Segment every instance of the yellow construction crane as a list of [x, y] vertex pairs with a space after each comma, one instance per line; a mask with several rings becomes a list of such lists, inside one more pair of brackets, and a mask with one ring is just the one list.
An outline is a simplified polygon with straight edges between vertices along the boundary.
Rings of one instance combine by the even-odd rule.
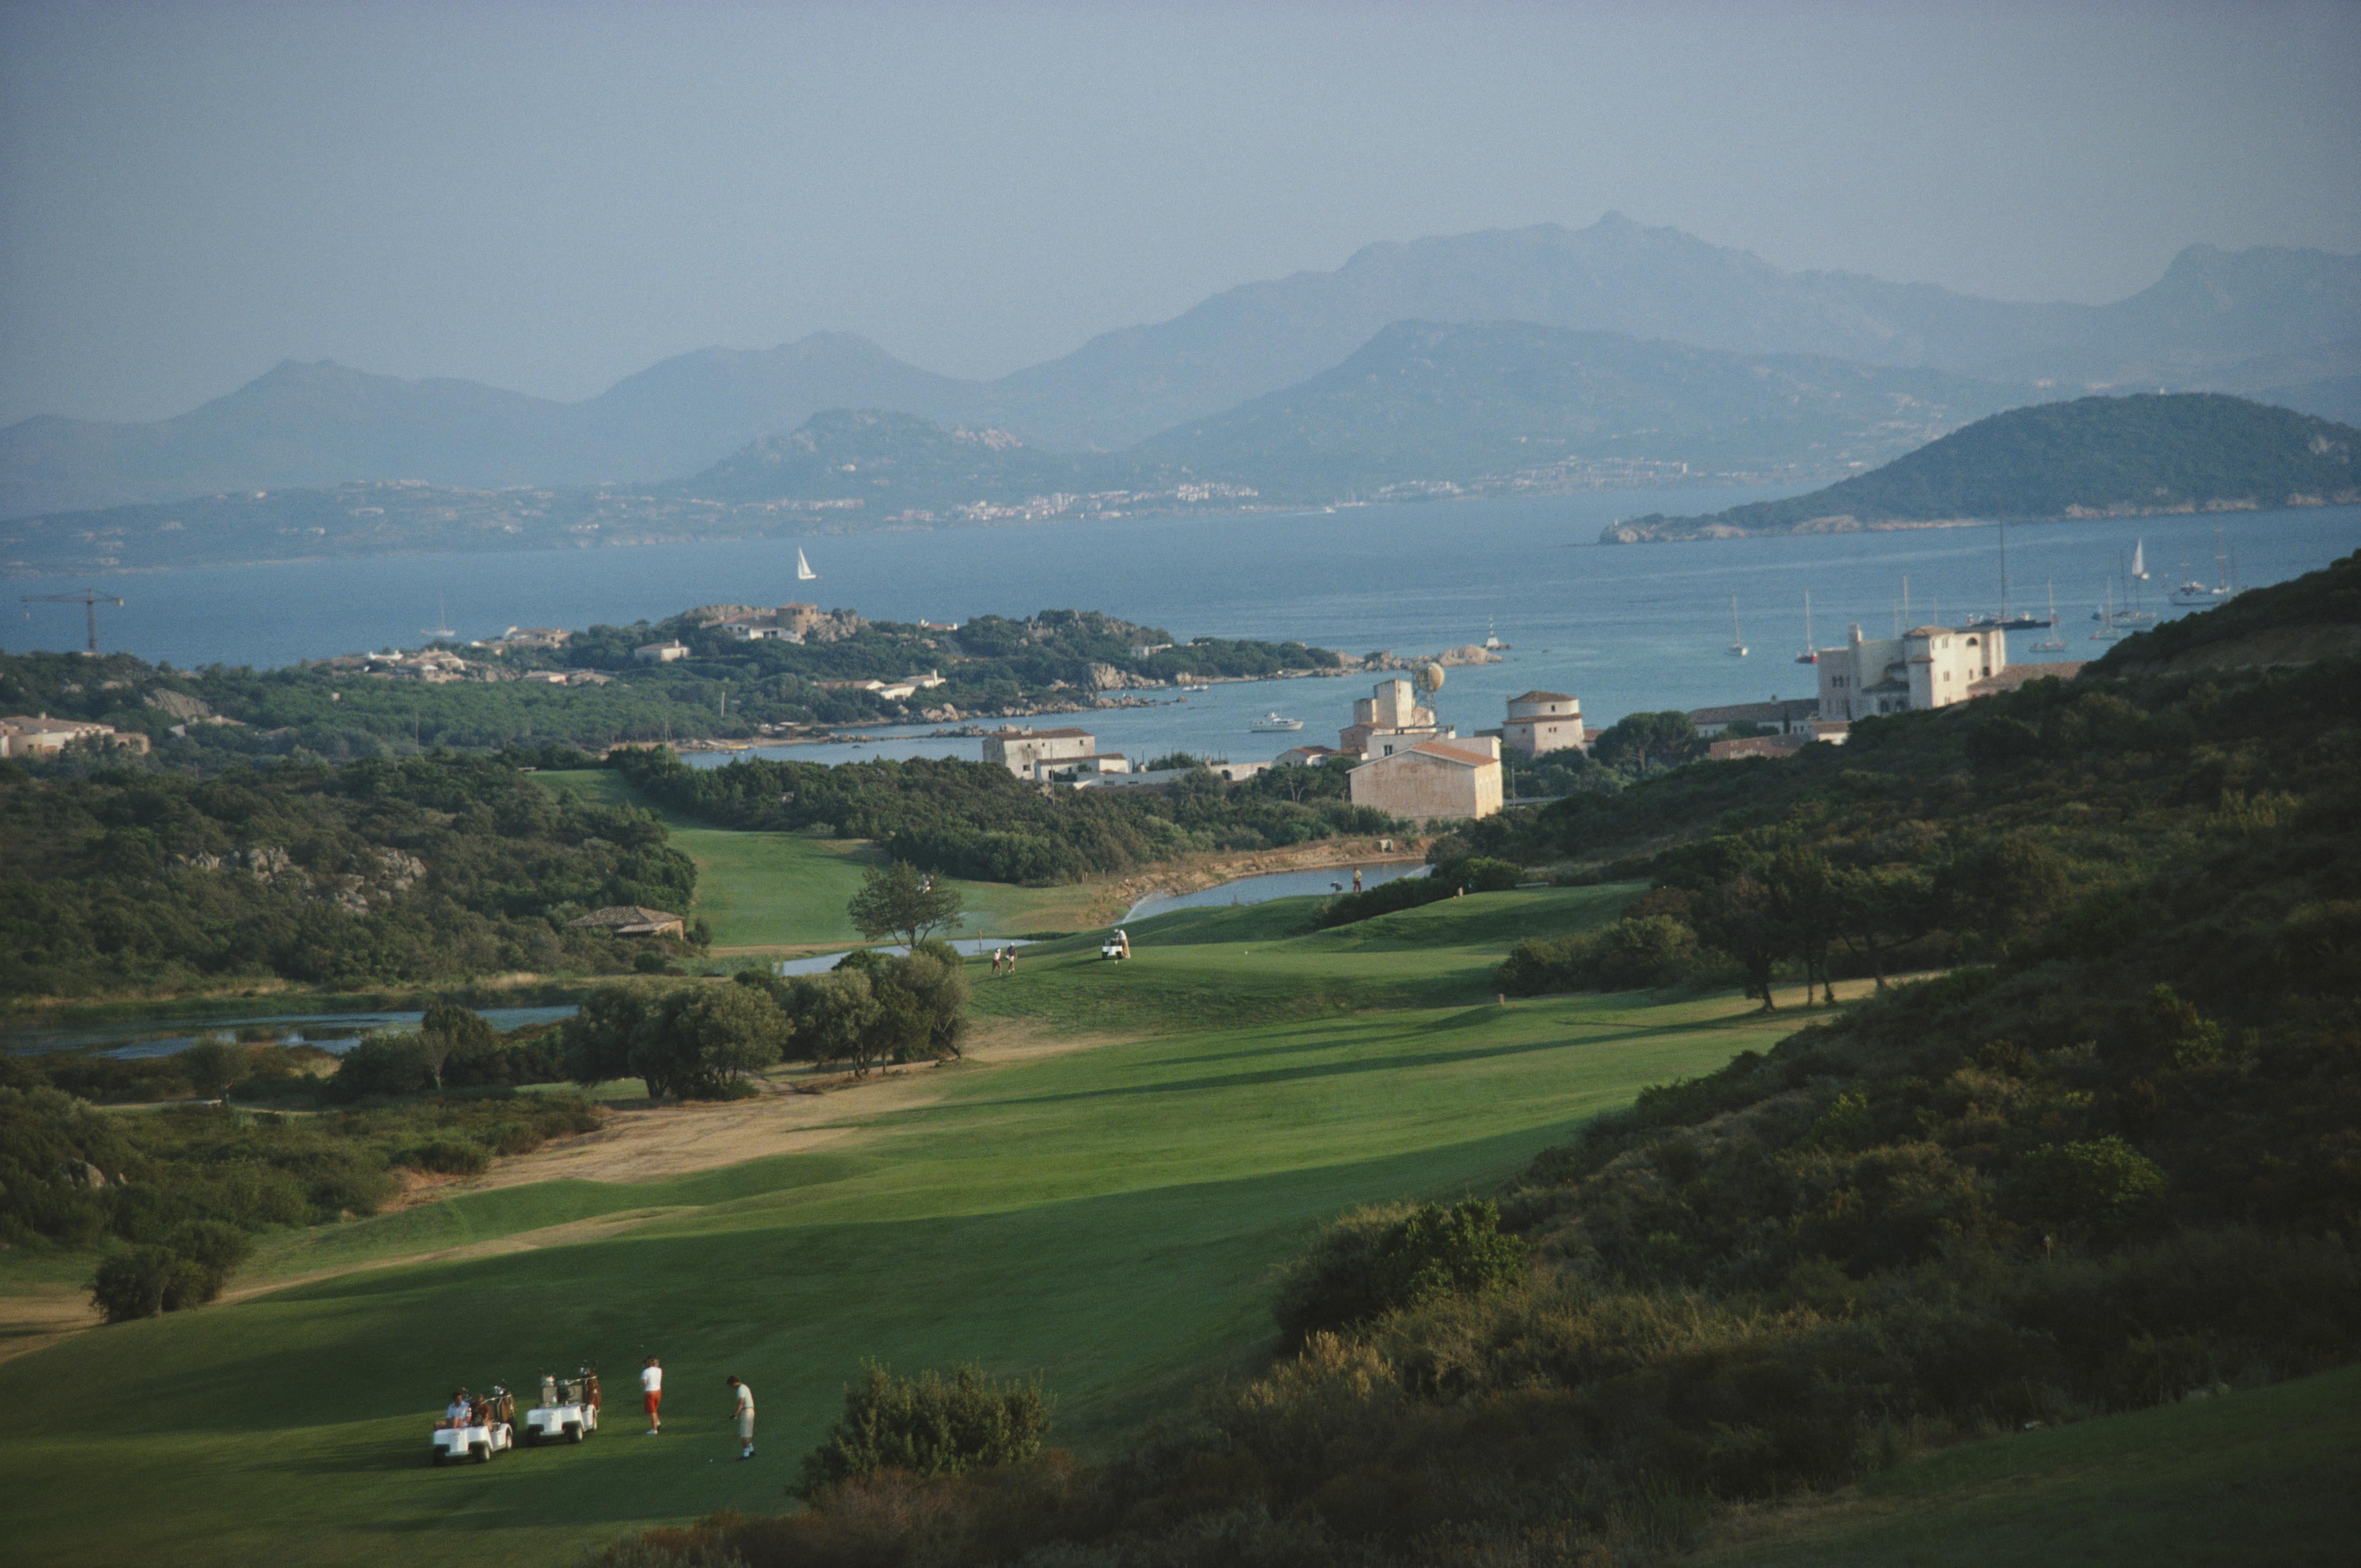
[[42, 596], [22, 596], [22, 602], [28, 604], [37, 602], [82, 603], [86, 610], [88, 644], [86, 652], [94, 658], [99, 652], [95, 617], [97, 604], [106, 603], [120, 607], [126, 602], [119, 597], [95, 595], [94, 590], [87, 590], [81, 596], [67, 594]]

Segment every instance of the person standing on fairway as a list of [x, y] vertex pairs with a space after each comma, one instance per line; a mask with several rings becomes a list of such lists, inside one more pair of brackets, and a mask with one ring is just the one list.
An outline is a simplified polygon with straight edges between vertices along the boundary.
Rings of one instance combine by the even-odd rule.
[[725, 1385], [734, 1391], [733, 1412], [742, 1446], [741, 1460], [751, 1460], [753, 1455], [753, 1437], [755, 1420], [755, 1408], [751, 1387], [735, 1376], [729, 1376]]
[[646, 1360], [641, 1377], [643, 1390], [643, 1402], [649, 1423], [646, 1435], [658, 1435], [660, 1431], [660, 1409], [663, 1376], [661, 1365], [657, 1358], [650, 1356]]

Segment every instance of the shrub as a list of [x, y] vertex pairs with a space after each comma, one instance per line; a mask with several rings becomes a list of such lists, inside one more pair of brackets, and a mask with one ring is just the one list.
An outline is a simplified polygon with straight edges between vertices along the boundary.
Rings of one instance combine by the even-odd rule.
[[138, 1245], [102, 1260], [89, 1287], [93, 1301], [111, 1324], [190, 1309], [216, 1299], [235, 1268], [251, 1251], [251, 1241], [235, 1227], [219, 1222], [201, 1221], [182, 1227], [167, 1245]]
[[2101, 1240], [2116, 1240], [2138, 1227], [2155, 1213], [2166, 1194], [2165, 1172], [2121, 1138], [2111, 1135], [2096, 1140], [2048, 1146], [2035, 1151], [2019, 1162], [2009, 1182], [2008, 1198], [2011, 1212], [2029, 1223], [2058, 1225], [2071, 1233]]
[[328, 1088], [333, 1098], [347, 1103], [365, 1098], [399, 1096], [423, 1092], [434, 1086], [434, 1072], [417, 1036], [379, 1033], [368, 1036], [345, 1053]]
[[474, 1143], [447, 1138], [433, 1140], [406, 1150], [395, 1157], [395, 1164], [423, 1172], [456, 1175], [478, 1175], [489, 1169], [491, 1156], [484, 1146]]
[[1024, 1461], [1038, 1453], [1049, 1428], [1050, 1403], [1037, 1382], [994, 1382], [972, 1365], [959, 1367], [948, 1381], [930, 1369], [915, 1378], [895, 1376], [885, 1365], [865, 1362], [862, 1383], [847, 1390], [844, 1410], [823, 1443], [805, 1457], [798, 1490], [807, 1497], [828, 1486], [889, 1469], [928, 1476]]
[[1475, 1295], [1521, 1277], [1527, 1263], [1527, 1245], [1521, 1238], [1500, 1233], [1499, 1210], [1490, 1201], [1468, 1200], [1447, 1209], [1433, 1203], [1365, 1208], [1352, 1212], [1327, 1227], [1310, 1252], [1286, 1273], [1272, 1309], [1287, 1347], [1295, 1349], [1316, 1332], [1346, 1329], [1444, 1295]]

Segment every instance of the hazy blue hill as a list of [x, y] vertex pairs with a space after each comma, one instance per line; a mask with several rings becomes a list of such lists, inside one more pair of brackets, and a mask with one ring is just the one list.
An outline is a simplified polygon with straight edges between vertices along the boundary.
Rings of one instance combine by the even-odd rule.
[[406, 478], [466, 488], [654, 480], [702, 468], [762, 434], [794, 426], [826, 407], [885, 405], [952, 418], [976, 397], [975, 385], [917, 370], [852, 334], [819, 334], [765, 352], [705, 350], [665, 360], [580, 403], [560, 403], [456, 379], [410, 380], [368, 374], [331, 363], [285, 363], [243, 388], [174, 419], [137, 425], [39, 417], [0, 431], [0, 515], [8, 517], [244, 491]]
[[1554, 470], [1560, 477], [1644, 471], [1630, 465], [1686, 466], [1689, 474], [1840, 474], [1849, 463], [1881, 462], [1994, 410], [2025, 400], [2031, 391], [1925, 369], [1878, 367], [1817, 356], [1748, 355], [1514, 322], [1458, 325], [1411, 322], [1389, 325], [1343, 364], [1287, 389], [1160, 433], [1137, 449], [1197, 473], [1244, 481], [1271, 499], [1328, 499], [1388, 485], [1427, 481], [1464, 485], [1527, 470]]
[[1982, 420], [1878, 468], [1807, 495], [1743, 506], [1708, 516], [1675, 518], [1653, 514], [1612, 525], [1603, 533], [1609, 543], [1835, 530], [1961, 519], [2047, 518], [2082, 513], [2135, 514], [2225, 507], [2262, 507], [2361, 501], [2361, 430], [2219, 393], [2088, 398], [2017, 409]]
[[1784, 272], [1748, 252], [1609, 214], [1584, 230], [1550, 225], [1367, 247], [1334, 272], [1308, 272], [1229, 290], [1164, 323], [1104, 334], [1065, 357], [1019, 371], [991, 385], [992, 418], [1049, 445], [1123, 447], [1150, 433], [1294, 385], [1336, 365], [1392, 321], [1476, 323], [1507, 321], [1671, 340], [1738, 353], [1818, 355], [1888, 366], [1927, 365], [2011, 380], [2212, 388], [2212, 372], [2228, 361], [2361, 337], [2361, 258], [2307, 250], [2189, 248], [2154, 286], [2105, 306], [2003, 302], [1842, 272]]
[[828, 410], [794, 431], [761, 437], [716, 465], [666, 488], [676, 494], [727, 503], [857, 501], [865, 521], [885, 520], [910, 509], [935, 511], [978, 503], [1016, 504], [1034, 496], [1136, 488], [1155, 481], [1156, 470], [1125, 456], [1062, 455], [1032, 448], [1002, 430], [947, 429], [915, 415], [875, 410]]
[[[1553, 225], [1368, 246], [1331, 272], [1308, 271], [1223, 291], [1170, 321], [1100, 334], [1073, 353], [985, 384], [933, 376], [850, 334], [821, 334], [764, 352], [707, 349], [668, 359], [583, 402], [557, 403], [458, 380], [406, 381], [325, 365], [284, 365], [247, 387], [177, 419], [136, 425], [39, 418], [0, 430], [0, 517], [235, 492], [403, 478], [462, 487], [652, 482], [695, 472], [827, 408], [889, 408], [939, 422], [998, 426], [1049, 451], [1117, 450], [1302, 383], [1343, 363], [1392, 322], [1504, 323], [1668, 340], [1733, 354], [1811, 356], [2092, 390], [2162, 387], [2251, 392], [2361, 369], [2323, 351], [2361, 341], [2361, 258], [2304, 250], [2190, 248], [2147, 290], [2106, 306], [2003, 302], [1840, 272], [1786, 272], [1747, 252], [1611, 214], [1578, 231]], [[2258, 364], [2275, 356], [2290, 368], [2258, 380]]]
[[170, 420], [135, 425], [39, 417], [0, 430], [0, 514], [8, 516], [225, 491], [332, 484], [348, 478], [432, 477], [444, 482], [489, 485], [524, 482], [545, 464], [564, 406], [461, 379], [411, 380], [371, 375], [334, 364], [287, 361], [238, 389]]
[[587, 464], [601, 451], [616, 455], [582, 478], [654, 480], [697, 472], [763, 435], [794, 428], [826, 409], [889, 408], [937, 420], [957, 420], [982, 402], [983, 384], [937, 375], [899, 360], [863, 337], [850, 333], [818, 333], [766, 351], [701, 350], [667, 359], [629, 378], [573, 411]]

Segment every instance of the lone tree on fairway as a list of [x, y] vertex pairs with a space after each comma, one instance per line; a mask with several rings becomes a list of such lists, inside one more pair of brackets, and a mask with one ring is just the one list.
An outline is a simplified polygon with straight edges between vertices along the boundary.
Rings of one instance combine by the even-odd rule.
[[848, 913], [855, 927], [869, 939], [897, 935], [911, 950], [933, 931], [955, 929], [960, 923], [962, 900], [959, 894], [907, 862], [896, 861], [885, 868], [873, 868], [865, 873], [862, 889], [849, 901]]

